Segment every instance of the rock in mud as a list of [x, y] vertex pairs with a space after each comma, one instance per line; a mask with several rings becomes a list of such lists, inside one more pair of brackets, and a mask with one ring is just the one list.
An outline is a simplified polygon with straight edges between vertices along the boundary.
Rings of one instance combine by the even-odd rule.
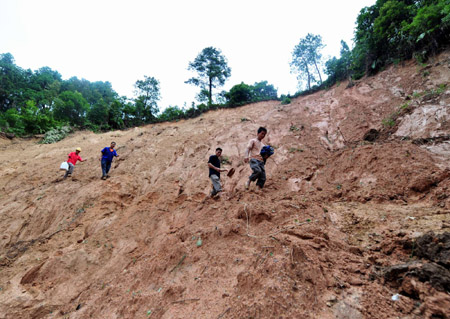
[[416, 239], [415, 246], [415, 254], [419, 257], [425, 258], [441, 265], [448, 269], [450, 268], [450, 232], [446, 232], [442, 234], [437, 235], [431, 231]]
[[371, 129], [363, 135], [363, 140], [371, 142], [375, 142], [379, 136], [379, 131], [375, 129]]
[[[450, 271], [444, 267], [434, 263], [423, 263], [415, 261], [413, 262], [387, 267], [383, 270], [384, 279], [392, 285], [396, 287], [405, 286], [404, 281], [413, 278], [417, 278], [419, 281], [428, 283], [436, 289], [440, 291], [450, 291]], [[413, 294], [411, 291], [409, 294]]]

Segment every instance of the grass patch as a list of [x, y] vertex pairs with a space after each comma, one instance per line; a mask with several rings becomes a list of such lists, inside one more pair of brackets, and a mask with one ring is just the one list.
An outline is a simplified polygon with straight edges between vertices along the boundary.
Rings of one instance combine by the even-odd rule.
[[382, 122], [383, 126], [391, 128], [390, 127], [396, 126], [395, 125], [395, 120], [391, 117], [389, 117], [382, 120]]
[[289, 153], [302, 152], [304, 151], [300, 148], [291, 147], [289, 150]]
[[409, 108], [409, 102], [407, 102], [405, 103], [399, 107], [399, 109], [404, 110]]

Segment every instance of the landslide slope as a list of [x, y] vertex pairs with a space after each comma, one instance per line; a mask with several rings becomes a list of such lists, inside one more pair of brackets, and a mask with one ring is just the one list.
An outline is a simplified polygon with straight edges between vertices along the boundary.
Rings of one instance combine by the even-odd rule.
[[[450, 216], [450, 113], [450, 52], [445, 52], [423, 67], [409, 61], [402, 66], [393, 66], [373, 77], [363, 79], [350, 88], [344, 83], [308, 96], [296, 98], [287, 106], [271, 100], [234, 109], [211, 111], [197, 118], [101, 134], [78, 132], [53, 145], [37, 144], [38, 140], [0, 140], [0, 318], [418, 318], [447, 318], [450, 301], [446, 279], [449, 273], [449, 243], [447, 238]], [[277, 149], [266, 165], [268, 179], [263, 193], [243, 186], [251, 170], [242, 162], [245, 147], [260, 125], [270, 130], [265, 141]], [[233, 178], [221, 177], [225, 191], [218, 200], [207, 198], [211, 187], [206, 162], [217, 146], [222, 147], [227, 160], [225, 167], [237, 168]], [[99, 151], [114, 139], [120, 157], [113, 162], [110, 179], [100, 181]], [[77, 164], [72, 178], [63, 181], [58, 166], [79, 145], [87, 162]], [[422, 253], [422, 243], [435, 254]]]

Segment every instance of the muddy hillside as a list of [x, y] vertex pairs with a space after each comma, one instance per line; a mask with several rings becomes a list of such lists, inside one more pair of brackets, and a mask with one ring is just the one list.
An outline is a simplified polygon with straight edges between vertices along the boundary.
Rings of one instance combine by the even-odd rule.
[[[360, 80], [353, 86], [343, 83], [308, 96], [296, 98], [288, 106], [276, 101], [263, 102], [234, 109], [212, 111], [194, 119], [101, 134], [77, 132], [60, 142], [49, 145], [39, 144], [39, 139], [25, 140], [0, 138], [0, 318], [339, 318], [450, 318], [450, 52], [446, 52], [421, 66], [413, 61], [391, 67], [375, 76]], [[244, 185], [251, 171], [243, 159], [247, 141], [255, 137], [258, 126], [266, 126], [269, 132], [264, 141], [275, 147], [275, 154], [266, 162], [267, 182], [263, 191], [256, 190], [254, 184], [246, 191]], [[237, 169], [233, 177], [221, 176], [224, 191], [219, 198], [208, 198], [211, 187], [206, 163], [219, 145], [223, 150], [223, 167]], [[120, 157], [113, 161], [110, 178], [101, 181], [100, 150], [114, 140]], [[88, 161], [77, 164], [72, 177], [63, 180], [59, 166], [76, 147], [82, 147], [81, 156]]]

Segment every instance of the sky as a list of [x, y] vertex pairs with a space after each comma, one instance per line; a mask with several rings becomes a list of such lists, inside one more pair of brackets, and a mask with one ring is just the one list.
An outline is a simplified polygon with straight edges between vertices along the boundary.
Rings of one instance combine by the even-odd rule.
[[290, 63], [295, 45], [309, 33], [321, 35], [326, 46], [322, 52], [325, 59], [334, 56], [339, 57], [340, 41], [344, 39], [351, 48], [357, 15], [363, 7], [374, 5], [375, 0], [315, 0], [311, 1], [297, 0], [229, 0], [225, 1], [207, 0], [0, 0], [0, 53], [11, 53], [20, 68], [35, 70], [47, 66], [59, 72], [65, 80], [73, 76], [91, 81], [108, 81], [120, 96], [134, 97], [134, 83], [146, 76], [153, 77], [160, 82], [161, 99], [158, 104], [161, 110], [169, 106], [190, 107], [200, 89], [184, 82], [197, 74], [187, 70], [188, 66], [204, 48], [212, 46], [220, 50], [227, 60], [232, 74], [223, 87], [216, 89], [213, 93], [229, 89], [239, 83], [253, 84], [264, 80], [278, 89], [278, 94], [294, 94], [299, 90], [297, 76], [291, 72]]

